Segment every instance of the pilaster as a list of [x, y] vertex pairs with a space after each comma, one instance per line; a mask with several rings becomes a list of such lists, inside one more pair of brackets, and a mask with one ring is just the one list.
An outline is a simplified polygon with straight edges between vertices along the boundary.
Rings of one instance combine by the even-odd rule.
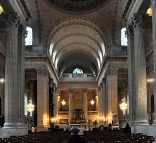
[[37, 131], [43, 131], [48, 129], [49, 125], [49, 103], [48, 101], [49, 90], [48, 86], [49, 80], [48, 72], [45, 70], [38, 70], [37, 73]]
[[106, 121], [108, 123], [112, 122], [112, 119], [113, 115], [118, 115], [118, 101], [117, 86], [117, 74], [118, 68], [113, 68], [113, 66], [109, 67], [108, 68], [106, 74], [106, 83], [107, 89], [108, 105], [108, 111]]
[[88, 100], [87, 93], [87, 89], [83, 89], [83, 103], [84, 115], [87, 123], [88, 121], [88, 104], [87, 101], [88, 103], [87, 98]]
[[69, 89], [69, 124], [70, 122], [73, 117], [73, 90]]

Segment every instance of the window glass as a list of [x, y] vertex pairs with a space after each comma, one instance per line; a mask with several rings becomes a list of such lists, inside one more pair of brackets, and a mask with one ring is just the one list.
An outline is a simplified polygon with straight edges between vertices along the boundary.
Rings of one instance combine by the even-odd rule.
[[83, 72], [80, 68], [76, 68], [75, 70], [74, 68], [73, 74], [79, 75], [84, 73]]
[[126, 31], [126, 28], [125, 27], [121, 29], [121, 46], [127, 46], [128, 43]]
[[26, 27], [27, 35], [25, 39], [25, 45], [28, 46], [32, 45], [32, 28], [30, 27]]

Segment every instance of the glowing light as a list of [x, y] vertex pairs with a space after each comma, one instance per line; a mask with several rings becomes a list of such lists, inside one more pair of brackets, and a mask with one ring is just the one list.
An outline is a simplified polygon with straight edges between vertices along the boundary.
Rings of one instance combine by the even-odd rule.
[[27, 104], [27, 111], [30, 112], [34, 111], [34, 107], [35, 107], [32, 103], [32, 101], [29, 101], [31, 102]]
[[94, 105], [95, 103], [96, 102], [92, 99], [90, 102], [91, 105]]
[[47, 115], [45, 115], [47, 114], [43, 115], [43, 126], [47, 126], [49, 122], [49, 119]]
[[66, 101], [63, 99], [61, 102], [61, 103], [63, 106], [66, 105]]
[[59, 95], [58, 98], [58, 102], [59, 102], [61, 97]]
[[126, 100], [127, 99], [123, 98], [121, 104], [119, 104], [120, 109], [122, 110], [124, 115], [125, 115], [128, 105], [127, 106]]
[[0, 5], [0, 13], [1, 15], [4, 11], [3, 7]]
[[147, 82], [151, 83], [155, 81], [154, 80], [153, 78], [149, 78], [148, 80], [147, 78]]
[[146, 13], [148, 16], [152, 16], [152, 7], [150, 6], [147, 11]]
[[4, 78], [0, 78], [0, 83], [4, 83], [5, 81], [5, 79]]

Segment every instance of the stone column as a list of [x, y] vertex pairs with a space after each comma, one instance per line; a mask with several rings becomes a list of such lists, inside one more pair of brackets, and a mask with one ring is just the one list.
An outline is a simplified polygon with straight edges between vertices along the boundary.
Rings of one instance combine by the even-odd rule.
[[112, 122], [112, 116], [114, 115], [118, 115], [118, 101], [117, 86], [117, 70], [115, 67], [111, 69], [110, 67], [108, 70], [106, 76], [106, 81], [107, 91], [108, 103], [107, 101], [108, 105], [108, 111], [106, 121], [108, 123]]
[[[3, 137], [6, 137], [14, 135], [18, 136], [19, 135], [23, 135], [27, 134], [27, 129], [25, 124], [24, 123], [24, 89], [23, 91], [24, 85], [24, 63], [23, 65], [24, 59], [24, 49], [23, 40], [24, 36], [22, 33], [22, 29], [19, 29], [19, 26], [16, 15], [10, 15], [9, 14], [8, 19], [7, 36], [6, 56], [5, 73], [5, 123], [3, 129]], [[12, 21], [13, 18], [16, 21]]]
[[49, 104], [48, 100], [49, 101], [48, 97], [49, 93], [49, 84], [48, 86], [49, 80], [48, 82], [49, 78], [48, 73], [46, 70], [38, 70], [37, 73], [37, 131], [43, 131], [48, 129], [49, 125]]
[[134, 18], [134, 56], [135, 62], [134, 69], [135, 73], [134, 75], [135, 83], [134, 81], [135, 90], [135, 94], [132, 96], [135, 96], [135, 103], [134, 107], [135, 111], [134, 110], [135, 114], [134, 121], [131, 123], [135, 125], [134, 130], [134, 132], [138, 132], [141, 131], [142, 133], [142, 128], [140, 127], [137, 128], [137, 125], [147, 125], [147, 94], [146, 77], [146, 65], [145, 52], [143, 34], [144, 33], [143, 26], [143, 20], [141, 15], [135, 15]]
[[83, 92], [83, 104], [84, 114], [86, 122], [88, 122], [88, 109], [87, 96], [87, 89], [84, 89]]
[[129, 106], [128, 104], [129, 110], [129, 121], [133, 121], [134, 120], [135, 112], [134, 114], [135, 108], [135, 100], [134, 96], [135, 92], [135, 79], [134, 75], [135, 73], [134, 68], [135, 70], [135, 63], [134, 48], [134, 32], [133, 27], [132, 25], [128, 25], [127, 29], [128, 41], [128, 49], [127, 47], [128, 51], [128, 88]]
[[71, 90], [69, 90], [69, 121], [67, 122], [71, 123], [70, 122], [73, 117], [73, 91]]
[[154, 106], [155, 104], [154, 113], [154, 123], [156, 126], [156, 0], [153, 0], [152, 3], [152, 24], [153, 38], [153, 50], [154, 64]]

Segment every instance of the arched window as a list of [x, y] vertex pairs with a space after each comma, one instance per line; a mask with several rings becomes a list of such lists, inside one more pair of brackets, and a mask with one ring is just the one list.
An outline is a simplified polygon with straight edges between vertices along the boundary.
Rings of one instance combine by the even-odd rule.
[[30, 27], [26, 27], [27, 35], [25, 39], [25, 45], [27, 46], [31, 46], [32, 44], [32, 39], [33, 41], [32, 34], [32, 28]]
[[121, 46], [127, 46], [128, 44], [127, 36], [126, 31], [126, 27], [125, 27], [121, 29]]
[[75, 75], [79, 75], [83, 74], [83, 71], [79, 68], [77, 68], [73, 70], [73, 74]]

